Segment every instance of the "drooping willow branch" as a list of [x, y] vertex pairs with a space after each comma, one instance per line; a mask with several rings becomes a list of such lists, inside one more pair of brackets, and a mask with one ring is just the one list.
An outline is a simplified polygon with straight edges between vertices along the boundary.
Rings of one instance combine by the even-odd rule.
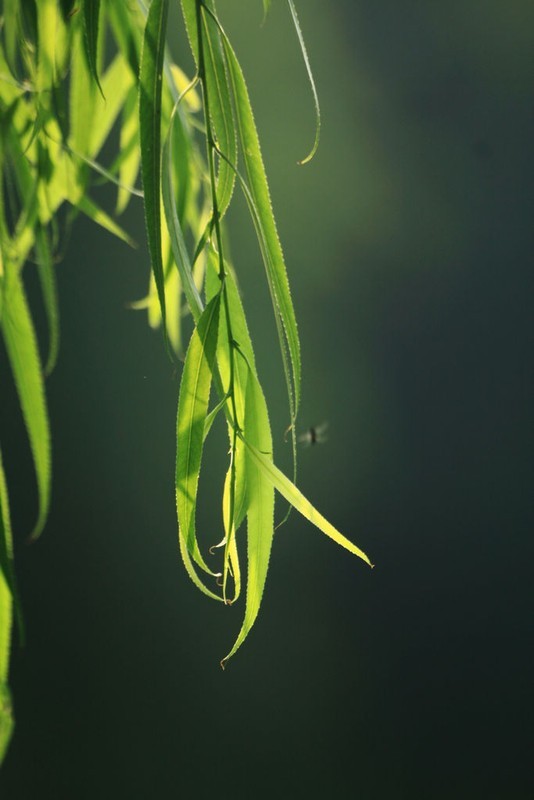
[[[133, 197], [143, 197], [151, 268], [148, 295], [132, 306], [147, 309], [149, 325], [162, 328], [165, 345], [172, 358], [184, 357], [177, 414], [176, 499], [179, 547], [188, 574], [202, 593], [227, 605], [237, 600], [243, 583], [240, 566], [241, 537], [246, 528], [247, 563], [244, 620], [224, 663], [238, 650], [252, 628], [260, 608], [274, 533], [275, 492], [336, 542], [369, 563], [368, 557], [330, 524], [296, 488], [296, 425], [301, 383], [300, 345], [285, 261], [278, 236], [257, 131], [243, 71], [218, 16], [215, 0], [180, 0], [197, 70], [192, 80], [171, 60], [167, 43], [168, 0], [152, 0], [151, 4], [87, 0], [79, 4], [56, 0], [10, 1], [0, 18], [0, 329], [27, 431], [36, 473], [38, 509], [32, 540], [41, 535], [48, 513], [51, 485], [51, 447], [44, 378], [53, 368], [59, 352], [59, 311], [55, 273], [60, 246], [58, 212], [66, 206], [72, 216], [82, 213], [128, 244], [133, 240], [116, 219]], [[258, 242], [272, 303], [287, 392], [294, 467], [291, 481], [275, 467], [269, 415], [238, 286], [237, 271], [227, 258], [225, 217], [237, 186], [244, 194]], [[215, 569], [201, 552], [195, 529], [199, 479], [207, 436], [220, 418], [225, 420], [229, 439], [229, 459], [222, 497], [222, 539], [210, 548], [223, 562]], [[7, 681], [13, 614], [23, 628], [16, 586], [7, 482], [0, 456], [0, 761], [13, 726]], [[49, 330], [48, 354], [43, 365], [24, 283], [25, 264], [36, 263]], [[311, 84], [317, 119], [315, 140], [307, 162], [317, 149], [320, 125], [318, 98], [293, 0], [287, 0]], [[114, 213], [99, 207], [91, 195], [96, 179], [117, 185], [117, 201]], [[104, 164], [102, 152], [113, 130], [119, 131], [119, 150], [110, 164]], [[184, 356], [181, 325], [187, 308], [195, 325]], [[104, 46], [106, 38], [114, 43], [111, 56]], [[135, 186], [141, 174], [142, 191]]]

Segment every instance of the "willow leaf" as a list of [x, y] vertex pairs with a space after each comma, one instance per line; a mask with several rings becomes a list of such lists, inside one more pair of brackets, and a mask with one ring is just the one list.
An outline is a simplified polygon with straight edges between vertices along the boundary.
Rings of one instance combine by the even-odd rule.
[[298, 162], [301, 166], [312, 160], [317, 151], [319, 144], [321, 124], [321, 116], [319, 100], [304, 38], [301, 29], [295, 6], [293, 0], [288, 0], [290, 10], [300, 46], [313, 96], [316, 118], [315, 137], [312, 149], [306, 157]]
[[138, 3], [109, 2], [106, 5], [106, 13], [111, 25], [115, 39], [123, 56], [129, 67], [132, 76], [136, 79], [139, 75], [140, 54], [142, 46], [142, 33], [144, 22], [144, 14]]
[[2, 764], [13, 733], [14, 725], [11, 696], [7, 684], [0, 683], [0, 765]]
[[181, 224], [178, 217], [173, 187], [172, 132], [172, 128], [174, 121], [174, 113], [170, 121], [169, 130], [164, 145], [162, 155], [162, 197], [165, 217], [171, 241], [173, 256], [180, 274], [183, 289], [190, 310], [196, 323], [203, 311], [203, 304], [195, 283]]
[[97, 62], [98, 62], [97, 53], [98, 47], [100, 12], [100, 0], [84, 0], [83, 9], [84, 42], [87, 61], [91, 75], [95, 81], [103, 98], [105, 98], [99, 78]]
[[[205, 83], [204, 92], [207, 99], [211, 124], [218, 148], [234, 163], [237, 158], [237, 139], [223, 46], [218, 26], [213, 20], [214, 6], [213, 0], [207, 0], [202, 4], [210, 13], [202, 15], [203, 48], [199, 47], [199, 36], [196, 0], [182, 0], [182, 8], [191, 47], [196, 64], [200, 69], [200, 57], [201, 51], [203, 56], [203, 79]], [[220, 160], [217, 181], [217, 198], [219, 217], [223, 217], [230, 203], [236, 179], [226, 163]]]
[[[280, 316], [289, 351], [292, 368], [292, 381], [286, 374], [293, 425], [300, 400], [301, 371], [300, 346], [295, 315], [291, 297], [284, 259], [276, 228], [267, 180], [249, 96], [242, 70], [232, 47], [226, 35], [217, 21], [223, 41], [235, 105], [237, 129], [251, 197], [255, 207], [259, 225], [257, 232], [273, 302], [275, 314]], [[281, 341], [282, 352], [285, 344]]]
[[226, 393], [223, 397], [211, 411], [207, 414], [204, 426], [204, 440], [206, 439], [216, 418], [219, 413], [225, 406], [229, 396]]
[[[237, 161], [237, 138], [231, 98], [226, 69], [224, 53], [219, 30], [212, 17], [204, 14], [202, 18], [204, 43], [203, 53], [204, 57], [204, 68], [206, 85], [205, 90], [209, 100], [209, 110], [214, 134], [218, 148], [225, 154], [232, 163]], [[223, 217], [230, 203], [235, 183], [235, 175], [227, 162], [221, 158], [219, 162], [219, 171], [217, 181], [217, 199], [219, 218]], [[208, 3], [208, 7], [213, 7], [213, 3]]]
[[39, 225], [36, 230], [35, 246], [38, 259], [38, 271], [48, 324], [49, 336], [49, 342], [48, 355], [45, 367], [45, 375], [49, 375], [54, 369], [57, 359], [59, 347], [59, 308], [56, 279], [51, 249], [47, 231]]
[[81, 39], [83, 35], [81, 31], [77, 31], [71, 56], [71, 67], [69, 88], [70, 92], [69, 105], [70, 110], [69, 119], [69, 143], [71, 148], [78, 153], [85, 155], [91, 153], [91, 141], [93, 137], [93, 121], [98, 119], [100, 125], [100, 114], [95, 114], [95, 109], [97, 90], [95, 84], [88, 71]]
[[366, 554], [349, 540], [321, 515], [292, 482], [275, 466], [266, 449], [257, 447], [250, 439], [244, 438], [245, 444], [252, 458], [272, 485], [290, 504], [315, 526], [337, 543], [366, 562], [369, 566], [373, 565]]
[[165, 44], [165, 35], [168, 11], [168, 0], [153, 0], [148, 11], [142, 50], [139, 83], [140, 142], [141, 148], [141, 165], [144, 193], [144, 206], [149, 248], [154, 276], [160, 304], [164, 331], [166, 336], [166, 319], [164, 277], [161, 248], [161, 221], [160, 198], [161, 172], [161, 120], [162, 98], [162, 74]]
[[122, 114], [122, 122], [120, 134], [120, 152], [121, 156], [119, 172], [119, 189], [116, 210], [117, 214], [123, 213], [128, 204], [132, 193], [126, 188], [134, 185], [139, 171], [140, 159], [138, 122], [137, 113], [137, 90], [133, 86], [126, 98]]
[[16, 595], [13, 562], [12, 539], [7, 488], [0, 452], [0, 685], [6, 683], [8, 675], [13, 607], [13, 602]]
[[92, 200], [87, 196], [83, 196], [74, 203], [76, 207], [96, 223], [131, 246], [135, 246], [134, 240], [104, 211]]
[[[223, 597], [228, 604], [232, 604], [238, 599], [241, 589], [241, 578], [236, 538], [237, 531], [246, 513], [246, 492], [244, 446], [239, 438], [236, 443], [235, 451], [232, 455], [232, 463], [226, 474], [223, 495], [223, 520], [225, 533], [224, 544]], [[228, 601], [226, 589], [228, 572], [232, 575], [234, 582], [234, 597]]]
[[[247, 547], [248, 567], [245, 614], [242, 626], [231, 650], [221, 662], [223, 669], [228, 660], [233, 656], [246, 639], [257, 617], [261, 603], [267, 574], [274, 530], [274, 488], [264, 471], [253, 458], [246, 457], [247, 508]], [[253, 374], [247, 384], [246, 397], [245, 434], [259, 451], [272, 451], [272, 442], [266, 404], [261, 387]]]
[[20, 46], [21, 34], [19, 14], [19, 0], [4, 0], [3, 29], [3, 36], [5, 44], [5, 64], [11, 74], [15, 79], [19, 79], [18, 70], [18, 53]]
[[65, 56], [65, 28], [59, 4], [54, 0], [41, 0], [36, 5], [38, 22], [37, 26], [38, 34], [38, 62], [36, 88], [38, 92], [50, 91], [56, 83], [58, 78], [58, 72]]
[[208, 574], [215, 575], [205, 564], [198, 548], [195, 529], [195, 517], [199, 477], [204, 439], [204, 426], [208, 408], [216, 348], [219, 322], [220, 295], [217, 295], [207, 306], [194, 329], [185, 359], [180, 388], [177, 419], [176, 496], [176, 503], [180, 538], [196, 563]]
[[5, 282], [1, 324], [5, 344], [12, 370], [29, 438], [36, 474], [39, 503], [38, 519], [31, 537], [35, 540], [42, 532], [48, 512], [50, 499], [51, 460], [49, 427], [41, 368], [34, 329], [20, 278], [9, 264]]
[[101, 77], [101, 84], [106, 100], [95, 93], [94, 115], [91, 121], [91, 131], [89, 156], [95, 159], [103, 146], [123, 106], [126, 97], [131, 87], [134, 83], [134, 79], [127, 63], [119, 53], [113, 60]]

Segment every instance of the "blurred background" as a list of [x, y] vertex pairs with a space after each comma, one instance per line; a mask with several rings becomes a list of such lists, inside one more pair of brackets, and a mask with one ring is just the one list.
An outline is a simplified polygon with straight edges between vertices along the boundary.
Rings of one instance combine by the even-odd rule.
[[[219, 664], [239, 630], [244, 605], [223, 609], [198, 593], [183, 570], [177, 548], [174, 502], [174, 431], [178, 382], [158, 334], [148, 330], [144, 314], [125, 307], [146, 291], [148, 264], [144, 242], [135, 252], [83, 219], [78, 220], [60, 271], [62, 354], [47, 387], [54, 440], [54, 496], [48, 528], [36, 546], [24, 546], [36, 509], [31, 461], [16, 400], [9, 385], [2, 389], [0, 430], [11, 496], [19, 580], [27, 623], [27, 646], [13, 652], [12, 676], [17, 728], [0, 780], [1, 800], [196, 797], [325, 797], [526, 800], [533, 797], [532, 592], [533, 525], [532, 324], [534, 69], [534, 5], [528, 0], [419, 3], [390, 0], [309, 0], [297, 4], [322, 103], [323, 127], [320, 153], [306, 168], [295, 165], [313, 143], [313, 105], [286, 2], [276, 0], [263, 27], [260, 1], [220, 0], [218, 8], [247, 73], [300, 326], [304, 376], [301, 428], [330, 421], [327, 444], [301, 450], [299, 486], [331, 521], [368, 552], [377, 567], [373, 572], [296, 515], [276, 534], [261, 615], [245, 646], [222, 673]], [[271, 406], [277, 461], [288, 465], [282, 373], [260, 259], [243, 203], [238, 199], [230, 217], [232, 249]], [[219, 535], [223, 461], [213, 448], [213, 468], [206, 463], [200, 524], [212, 540]], [[178, 13], [171, 17], [172, 50], [179, 63], [190, 65]], [[142, 208], [136, 204], [123, 224], [142, 240]]]

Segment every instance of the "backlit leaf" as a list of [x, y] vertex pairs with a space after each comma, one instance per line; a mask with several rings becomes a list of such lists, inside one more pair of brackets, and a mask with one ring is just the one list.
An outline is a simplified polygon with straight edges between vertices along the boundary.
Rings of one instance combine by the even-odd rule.
[[48, 512], [50, 496], [51, 462], [49, 427], [41, 368], [34, 328], [28, 308], [22, 283], [19, 277], [8, 263], [5, 279], [1, 323], [3, 336], [18, 393], [23, 415], [27, 429], [36, 473], [39, 502], [38, 519], [32, 534], [33, 539], [37, 538], [43, 529]]
[[366, 562], [369, 566], [373, 566], [366, 554], [349, 540], [324, 518], [304, 496], [296, 486], [277, 468], [266, 450], [259, 447], [250, 440], [244, 437], [244, 441], [253, 461], [258, 465], [264, 475], [282, 496], [298, 511], [314, 525], [337, 543]]
[[206, 307], [194, 329], [185, 359], [180, 388], [177, 418], [176, 498], [180, 540], [197, 564], [208, 574], [215, 575], [205, 563], [200, 553], [196, 539], [195, 518], [198, 484], [204, 440], [204, 427], [208, 408], [216, 348], [219, 322], [220, 295], [217, 295]]
[[162, 98], [162, 75], [168, 7], [168, 0], [152, 0], [147, 17], [141, 57], [139, 84], [139, 105], [141, 160], [141, 167], [143, 182], [145, 216], [150, 254], [161, 310], [164, 331], [166, 337], [166, 320], [164, 276], [161, 247], [161, 221], [160, 198], [161, 174], [161, 120]]

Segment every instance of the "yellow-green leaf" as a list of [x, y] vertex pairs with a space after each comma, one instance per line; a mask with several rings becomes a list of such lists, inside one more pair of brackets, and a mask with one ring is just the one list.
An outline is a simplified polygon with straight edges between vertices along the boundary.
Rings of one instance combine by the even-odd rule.
[[3, 336], [18, 393], [23, 415], [28, 433], [37, 479], [39, 506], [38, 517], [32, 536], [33, 540], [39, 536], [44, 526], [48, 512], [50, 499], [51, 467], [51, 458], [49, 426], [41, 367], [36, 338], [21, 279], [8, 261], [5, 278], [1, 322]]
[[204, 571], [211, 575], [215, 574], [207, 566], [199, 550], [196, 538], [195, 519], [198, 485], [204, 440], [204, 428], [208, 407], [217, 341], [219, 321], [220, 295], [217, 295], [206, 307], [194, 329], [185, 359], [180, 388], [177, 418], [176, 497], [177, 513], [182, 552], [184, 548]]
[[268, 450], [259, 447], [249, 439], [242, 437], [252, 459], [272, 485], [290, 504], [315, 526], [337, 543], [366, 562], [369, 566], [373, 566], [367, 555], [336, 529], [305, 497], [302, 493], [274, 464]]

